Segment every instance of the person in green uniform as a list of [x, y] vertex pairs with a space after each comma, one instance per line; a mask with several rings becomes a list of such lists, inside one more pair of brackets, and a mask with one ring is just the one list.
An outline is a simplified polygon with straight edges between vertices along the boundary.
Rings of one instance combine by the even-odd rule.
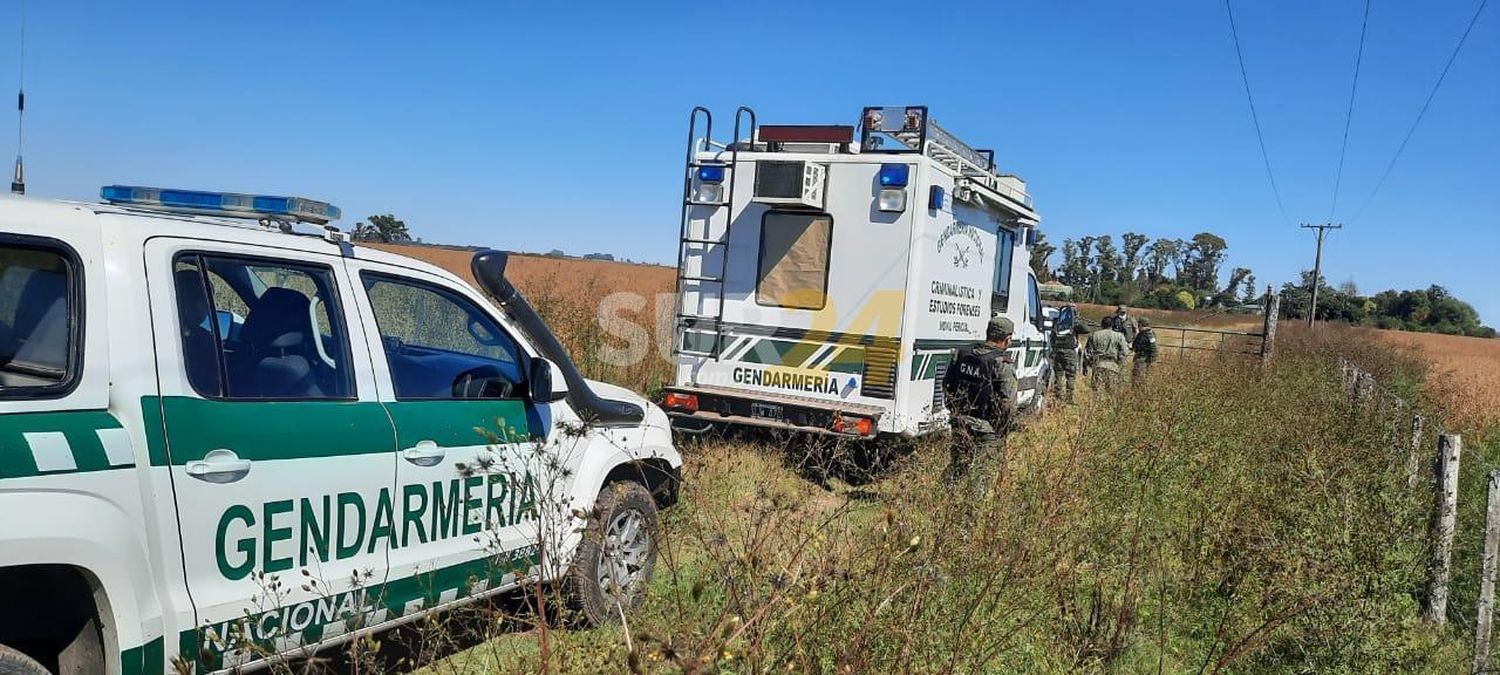
[[1129, 316], [1127, 306], [1122, 304], [1117, 306], [1116, 311], [1112, 319], [1112, 329], [1118, 332], [1123, 336], [1128, 347], [1134, 343], [1134, 339], [1137, 333], [1136, 322]]
[[959, 349], [944, 376], [943, 387], [951, 417], [952, 432], [949, 464], [944, 473], [945, 481], [954, 482], [968, 476], [976, 458], [997, 450], [1003, 463], [1004, 441], [1014, 422], [1018, 391], [1018, 381], [1013, 361], [1008, 351], [1015, 324], [1007, 317], [997, 316], [988, 323], [985, 342]]
[[1051, 360], [1053, 375], [1053, 391], [1069, 404], [1074, 403], [1075, 386], [1080, 364], [1080, 336], [1088, 334], [1081, 318], [1077, 316], [1076, 304], [1069, 303], [1060, 314], [1051, 331]]
[[1116, 328], [1117, 319], [1113, 317], [1106, 317], [1101, 323], [1101, 330], [1091, 332], [1085, 347], [1085, 356], [1092, 370], [1091, 386], [1094, 392], [1113, 393], [1121, 377], [1121, 367], [1129, 351], [1123, 335]]
[[1143, 316], [1137, 320], [1138, 329], [1132, 347], [1134, 354], [1133, 358], [1132, 381], [1145, 377], [1148, 373], [1158, 354], [1157, 338], [1152, 328], [1149, 318]]

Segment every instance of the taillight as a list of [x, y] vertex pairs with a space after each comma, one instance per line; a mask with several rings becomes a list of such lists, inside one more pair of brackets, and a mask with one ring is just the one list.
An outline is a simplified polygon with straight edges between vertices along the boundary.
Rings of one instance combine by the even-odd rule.
[[674, 392], [668, 392], [664, 399], [664, 407], [673, 410], [682, 410], [688, 412], [697, 412], [699, 408], [699, 401], [697, 395], [693, 394], [686, 394]]
[[873, 422], [870, 418], [842, 415], [836, 415], [833, 421], [832, 429], [836, 433], [852, 434], [862, 436], [870, 436], [873, 432]]

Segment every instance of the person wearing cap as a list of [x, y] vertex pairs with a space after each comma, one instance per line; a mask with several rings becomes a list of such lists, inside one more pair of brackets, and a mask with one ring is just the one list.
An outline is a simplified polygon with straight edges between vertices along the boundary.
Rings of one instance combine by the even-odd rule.
[[1154, 333], [1149, 318], [1142, 317], [1137, 320], [1138, 330], [1132, 344], [1133, 355], [1132, 382], [1147, 375], [1158, 354], [1157, 338]]
[[1101, 319], [1101, 329], [1091, 333], [1085, 348], [1085, 357], [1090, 365], [1092, 372], [1091, 388], [1096, 392], [1112, 393], [1120, 379], [1122, 365], [1128, 353], [1128, 347], [1122, 332], [1117, 328], [1118, 316]]
[[1083, 321], [1077, 314], [1076, 304], [1068, 303], [1051, 329], [1051, 362], [1053, 369], [1053, 390], [1068, 404], [1074, 403], [1075, 383], [1079, 369], [1079, 360], [1080, 336], [1087, 334]]
[[1113, 316], [1112, 327], [1115, 331], [1120, 333], [1124, 338], [1127, 348], [1134, 344], [1134, 340], [1137, 332], [1136, 323], [1129, 317], [1126, 305], [1122, 304], [1117, 306], [1115, 314]]
[[944, 473], [945, 480], [952, 482], [967, 476], [976, 456], [997, 449], [1003, 457], [1003, 442], [1014, 421], [1018, 390], [1018, 380], [1013, 361], [1007, 351], [1014, 331], [1014, 322], [1002, 315], [990, 319], [984, 343], [958, 349], [943, 378], [943, 388], [951, 418], [952, 433], [949, 464]]

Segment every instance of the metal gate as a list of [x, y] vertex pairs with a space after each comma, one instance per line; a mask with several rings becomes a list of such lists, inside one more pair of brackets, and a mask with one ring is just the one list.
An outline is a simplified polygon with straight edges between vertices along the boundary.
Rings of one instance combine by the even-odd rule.
[[1152, 326], [1158, 336], [1158, 349], [1162, 356], [1173, 354], [1181, 358], [1195, 351], [1212, 351], [1253, 356], [1269, 359], [1273, 351], [1280, 298], [1268, 287], [1261, 319], [1262, 329], [1258, 331], [1223, 329], [1192, 326]]

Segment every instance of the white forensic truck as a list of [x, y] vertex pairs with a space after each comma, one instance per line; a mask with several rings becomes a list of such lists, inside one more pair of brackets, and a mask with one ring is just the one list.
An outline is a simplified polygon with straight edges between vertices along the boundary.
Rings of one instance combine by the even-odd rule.
[[605, 621], [641, 597], [655, 562], [657, 509], [674, 501], [681, 462], [664, 412], [632, 392], [582, 378], [557, 340], [504, 276], [506, 254], [484, 250], [471, 261], [484, 296], [451, 273], [408, 258], [355, 245], [329, 225], [339, 209], [311, 199], [110, 185], [99, 204], [0, 196], [0, 673], [134, 675], [251, 669], [530, 582], [563, 582], [590, 621]]
[[690, 115], [678, 268], [678, 295], [674, 334], [675, 382], [664, 390], [663, 403], [677, 428], [699, 432], [725, 423], [859, 437], [892, 434], [913, 437], [948, 427], [941, 382], [956, 347], [982, 341], [989, 318], [1003, 314], [1017, 325], [1011, 348], [1020, 381], [1020, 404], [1025, 409], [1043, 406], [1047, 344], [1036, 280], [1028, 265], [1039, 219], [1021, 178], [996, 170], [993, 151], [973, 149], [935, 123], [924, 106], [864, 108], [859, 125], [759, 125], [749, 107], [737, 109], [730, 144], [714, 143], [711, 112], [699, 106]]

